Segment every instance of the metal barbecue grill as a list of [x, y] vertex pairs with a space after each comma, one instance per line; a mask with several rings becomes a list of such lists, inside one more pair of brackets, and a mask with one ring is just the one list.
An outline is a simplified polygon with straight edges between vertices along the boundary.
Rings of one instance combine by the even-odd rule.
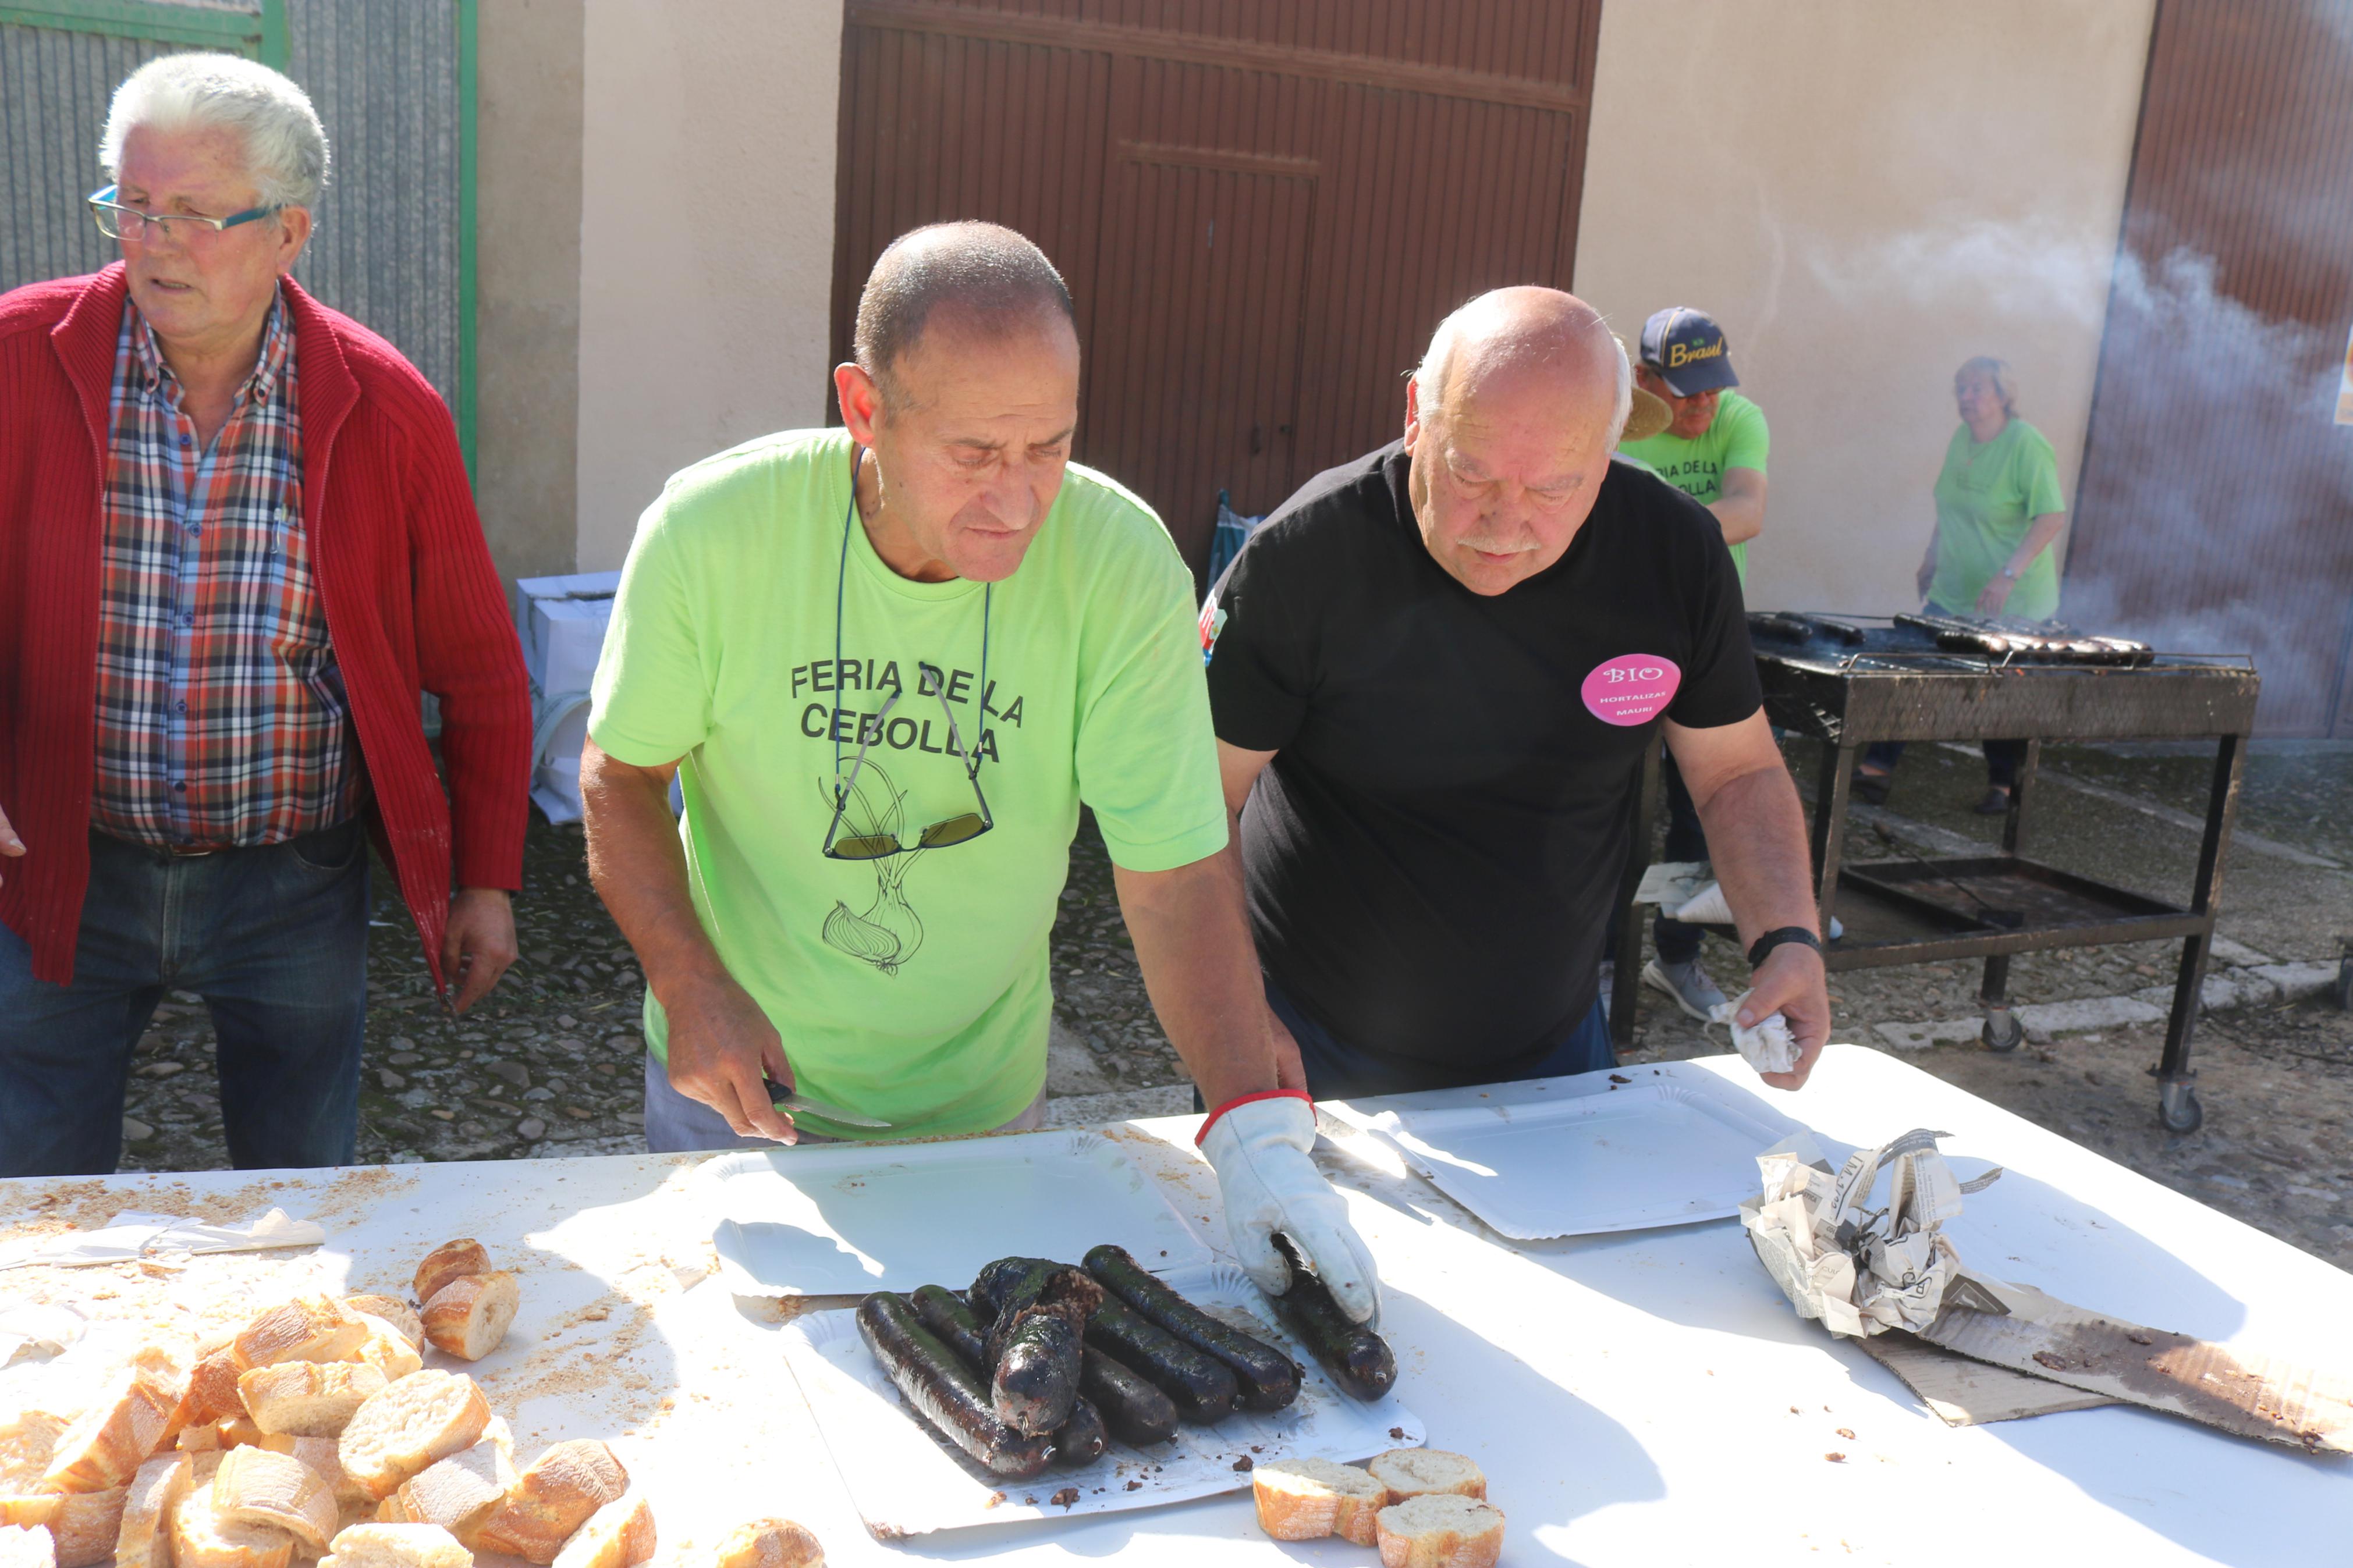
[[[1777, 727], [1820, 742], [1810, 840], [1824, 926], [1835, 911], [1844, 933], [1824, 950], [1830, 972], [1983, 958], [1984, 1043], [1996, 1051], [2016, 1049], [2024, 1034], [2006, 998], [2010, 959], [2018, 952], [2180, 937], [2183, 943], [2158, 1078], [2160, 1116], [2168, 1129], [2189, 1131], [2202, 1121], [2189, 1058], [2260, 679], [2248, 658], [2157, 653], [2144, 645], [2051, 626], [1941, 617], [1758, 614], [1749, 623], [1768, 718]], [[2044, 740], [2214, 739], [2217, 748], [2197, 870], [2188, 902], [2179, 906], [2048, 866], [2027, 855], [2041, 744]], [[1984, 741], [1990, 738], [2027, 742], [1996, 855], [1841, 863], [1851, 775], [1862, 749], [1876, 742]], [[1638, 1005], [1641, 929], [1632, 903], [1649, 857], [1659, 765], [1652, 752], [1638, 795], [1632, 854], [1622, 889], [1611, 1031], [1620, 1048], [1630, 1045]]]

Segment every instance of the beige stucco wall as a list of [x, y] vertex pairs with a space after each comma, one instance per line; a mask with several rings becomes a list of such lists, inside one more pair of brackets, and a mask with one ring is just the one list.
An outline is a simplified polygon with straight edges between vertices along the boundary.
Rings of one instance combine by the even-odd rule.
[[1980, 0], [1960, 6], [1863, 0], [1748, 5], [1728, 0], [1643, 0], [1604, 6], [1574, 283], [1633, 342], [1648, 312], [1675, 303], [1708, 310], [1723, 321], [1744, 387], [1767, 413], [1772, 433], [1767, 532], [1750, 552], [1749, 601], [1759, 606], [1887, 613], [1914, 606], [1914, 576], [1934, 518], [1928, 492], [1955, 424], [1949, 377], [1962, 359], [1987, 353], [2010, 360], [2021, 383], [2021, 410], [2057, 447], [2063, 486], [2072, 506], [2152, 22], [2153, 0]]
[[477, 499], [494, 559], [506, 578], [570, 572], [576, 553], [576, 431], [581, 223], [582, 11], [577, 0], [480, 0], [477, 20], [478, 73]]
[[670, 474], [700, 458], [764, 432], [823, 421], [832, 253], [841, 0], [700, 0], [689, 8], [652, 0], [588, 0], [586, 9], [578, 356], [578, 567], [585, 572], [619, 565], [640, 512]]

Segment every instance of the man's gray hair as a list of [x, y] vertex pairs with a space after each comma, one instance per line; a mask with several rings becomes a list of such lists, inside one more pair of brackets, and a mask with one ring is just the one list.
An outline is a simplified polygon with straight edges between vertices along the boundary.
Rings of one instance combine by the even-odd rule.
[[[1487, 296], [1480, 296], [1451, 312], [1435, 331], [1419, 365], [1412, 374], [1420, 416], [1426, 420], [1439, 413], [1442, 393], [1451, 368], [1463, 316], [1482, 304]], [[1615, 350], [1615, 384], [1613, 409], [1609, 428], [1607, 446], [1615, 448], [1632, 410], [1633, 370], [1626, 345], [1614, 332], [1609, 335]]]
[[892, 401], [897, 391], [890, 381], [893, 365], [914, 348], [934, 311], [945, 307], [965, 326], [997, 337], [1056, 317], [1076, 328], [1071, 298], [1060, 275], [1039, 247], [1014, 229], [970, 220], [928, 225], [898, 237], [878, 258], [860, 296], [852, 349], [856, 362]]
[[124, 142], [132, 131], [142, 128], [164, 132], [206, 129], [232, 132], [245, 142], [246, 172], [256, 186], [259, 205], [311, 207], [317, 204], [327, 179], [330, 149], [322, 124], [306, 93], [285, 75], [243, 57], [222, 53], [185, 53], [160, 57], [142, 65], [119, 86], [113, 96], [99, 151], [100, 163], [111, 178], [119, 177]]

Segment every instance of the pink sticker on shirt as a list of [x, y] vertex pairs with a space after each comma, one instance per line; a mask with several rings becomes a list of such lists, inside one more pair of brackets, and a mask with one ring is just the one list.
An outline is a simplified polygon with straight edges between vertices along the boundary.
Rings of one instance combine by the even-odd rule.
[[1641, 724], [1654, 717], [1670, 702], [1680, 686], [1681, 673], [1678, 665], [1662, 656], [1637, 654], [1616, 658], [1595, 668], [1583, 681], [1580, 693], [1588, 709], [1602, 721], [1621, 727]]

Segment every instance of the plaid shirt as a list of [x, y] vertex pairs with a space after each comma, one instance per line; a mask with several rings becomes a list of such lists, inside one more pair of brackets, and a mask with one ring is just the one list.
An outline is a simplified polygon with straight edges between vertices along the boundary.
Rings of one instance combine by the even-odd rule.
[[164, 847], [199, 849], [271, 844], [345, 821], [356, 811], [363, 775], [343, 687], [309, 556], [301, 513], [301, 447], [294, 335], [281, 295], [269, 312], [257, 364], [210, 447], [201, 448], [178, 382], [134, 304], [125, 299], [111, 387], [110, 446], [103, 497], [92, 823], [111, 836]]

